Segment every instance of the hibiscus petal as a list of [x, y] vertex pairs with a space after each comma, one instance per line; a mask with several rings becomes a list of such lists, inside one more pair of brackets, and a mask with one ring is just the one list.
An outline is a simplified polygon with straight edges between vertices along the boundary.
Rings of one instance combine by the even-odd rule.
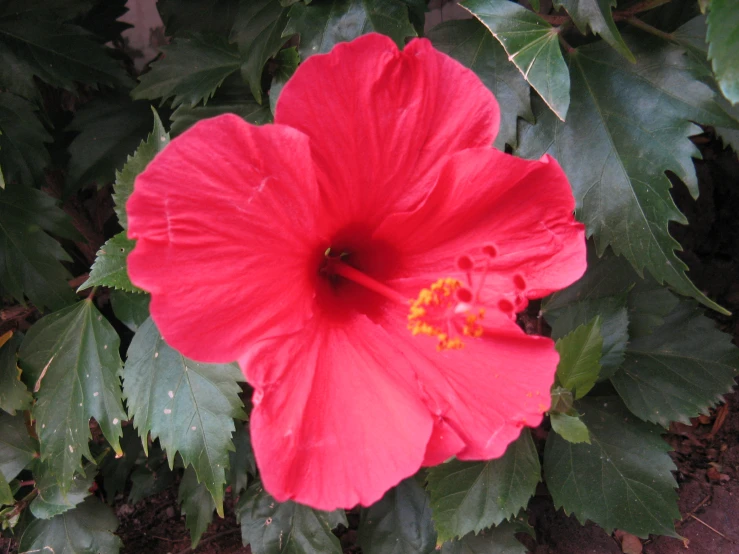
[[390, 38], [377, 34], [367, 34], [349, 43], [340, 43], [329, 54], [312, 56], [301, 65], [282, 91], [276, 109], [275, 121], [299, 129], [310, 137], [318, 178], [326, 201], [336, 215], [345, 218], [344, 224], [360, 220], [372, 225], [373, 219], [389, 211], [408, 210], [425, 196], [445, 156], [467, 148], [490, 146], [497, 134], [500, 116], [497, 101], [474, 73], [451, 58], [437, 51], [424, 39], [413, 39], [401, 53]]
[[251, 416], [251, 437], [264, 488], [279, 501], [291, 499], [319, 509], [351, 508], [358, 503], [367, 506], [380, 499], [387, 490], [420, 468], [432, 428], [432, 418], [420, 398], [413, 371], [384, 330], [361, 315], [350, 324], [332, 325], [318, 317], [296, 336], [262, 342], [240, 361], [249, 382], [255, 387], [254, 406]]
[[[442, 432], [433, 434], [427, 451], [435, 453], [433, 457], [427, 455], [426, 465], [432, 465], [453, 455], [463, 460], [484, 460], [501, 456], [509, 444], [519, 436], [522, 426], [538, 426], [551, 403], [549, 391], [553, 383], [559, 357], [550, 338], [527, 335], [510, 320], [501, 317], [495, 324], [487, 326], [482, 338], [466, 338], [462, 349], [436, 351], [437, 340], [431, 337], [402, 335], [403, 320], [398, 318], [394, 324], [402, 351], [416, 371], [424, 391], [427, 405], [434, 415], [459, 437], [462, 442], [446, 438]], [[437, 428], [440, 432], [444, 428], [437, 422]]]
[[318, 261], [308, 259], [316, 253], [316, 246], [309, 242], [315, 223], [317, 188], [306, 136], [285, 126], [256, 127], [231, 114], [200, 122], [171, 142], [136, 180], [134, 193], [127, 204], [130, 237], [138, 241], [127, 262], [132, 283], [152, 293], [151, 314], [168, 343], [189, 357], [208, 362], [235, 361], [253, 341], [267, 335], [280, 335], [296, 330], [310, 315], [315, 273]]
[[[546, 156], [539, 161], [527, 161], [490, 148], [468, 150], [457, 154], [448, 160], [434, 189], [419, 208], [409, 213], [392, 214], [376, 231], [377, 240], [391, 240], [401, 253], [403, 267], [398, 270], [400, 277], [392, 286], [414, 296], [413, 288], [427, 286], [440, 277], [452, 276], [464, 281], [467, 275], [456, 266], [460, 256], [465, 255], [475, 262], [475, 275], [479, 278], [483, 268], [488, 267], [483, 297], [496, 302], [502, 298], [515, 303], [516, 295], [538, 298], [567, 286], [581, 277], [586, 268], [585, 227], [574, 219], [574, 199], [565, 174], [553, 158]], [[493, 258], [485, 253], [486, 246], [495, 251]], [[519, 301], [517, 311], [524, 307]]]

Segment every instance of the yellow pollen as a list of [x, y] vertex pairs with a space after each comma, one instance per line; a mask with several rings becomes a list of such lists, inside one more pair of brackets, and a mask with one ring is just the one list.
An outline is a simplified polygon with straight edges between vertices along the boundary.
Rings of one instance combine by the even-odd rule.
[[438, 338], [437, 351], [463, 348], [464, 344], [461, 338], [452, 335], [455, 330], [453, 319], [461, 316], [462, 321], [461, 330], [462, 335], [476, 338], [482, 336], [483, 329], [479, 321], [484, 318], [485, 309], [463, 311], [461, 314], [456, 311], [460, 305], [456, 292], [465, 287], [458, 279], [447, 277], [438, 280], [428, 287], [421, 290], [417, 298], [411, 302], [408, 318], [408, 328], [413, 335], [424, 335]]

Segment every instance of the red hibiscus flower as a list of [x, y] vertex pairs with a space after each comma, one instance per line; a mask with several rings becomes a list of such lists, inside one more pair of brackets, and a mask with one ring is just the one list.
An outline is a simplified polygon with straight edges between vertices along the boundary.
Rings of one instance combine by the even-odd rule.
[[552, 158], [527, 162], [491, 148], [500, 121], [497, 100], [473, 73], [422, 40], [413, 40], [400, 52], [389, 38], [372, 33], [305, 61], [281, 92], [274, 125], [254, 126], [231, 114], [202, 121], [176, 139], [140, 174], [128, 206], [129, 236], [138, 242], [128, 261], [132, 282], [152, 293], [151, 314], [167, 342], [187, 356], [206, 362], [238, 361], [254, 391], [250, 433], [264, 486], [279, 501], [291, 499], [323, 510], [371, 504], [402, 479], [454, 455], [464, 461], [500, 457], [525, 425], [537, 426], [550, 404], [549, 392], [558, 359], [551, 339], [526, 335], [516, 324], [516, 315], [530, 300], [567, 286], [581, 276], [586, 265], [583, 227], [573, 219], [574, 201], [566, 176]]

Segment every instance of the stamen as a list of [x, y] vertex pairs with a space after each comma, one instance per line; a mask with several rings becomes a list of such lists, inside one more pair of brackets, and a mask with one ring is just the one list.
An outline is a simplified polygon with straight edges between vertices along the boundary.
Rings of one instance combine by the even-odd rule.
[[438, 338], [437, 351], [464, 348], [464, 343], [458, 335], [473, 337], [481, 337], [484, 330], [478, 321], [484, 317], [484, 309], [475, 310], [470, 303], [473, 299], [472, 294], [459, 280], [452, 278], [442, 278], [433, 283], [429, 288], [425, 288], [420, 291], [418, 298], [412, 301], [408, 317], [408, 327], [413, 335], [426, 335]]

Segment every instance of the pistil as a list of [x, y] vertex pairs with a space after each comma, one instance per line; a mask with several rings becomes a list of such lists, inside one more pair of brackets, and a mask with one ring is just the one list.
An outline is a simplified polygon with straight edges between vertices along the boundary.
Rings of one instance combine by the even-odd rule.
[[338, 275], [383, 296], [390, 300], [407, 306], [412, 301], [388, 286], [372, 278], [355, 268], [335, 258], [330, 260], [330, 270], [332, 274]]

